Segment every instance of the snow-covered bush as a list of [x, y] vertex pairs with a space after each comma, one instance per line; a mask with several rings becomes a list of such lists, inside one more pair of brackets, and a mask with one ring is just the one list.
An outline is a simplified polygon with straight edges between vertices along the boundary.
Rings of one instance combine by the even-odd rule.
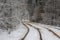
[[19, 28], [16, 26], [20, 25], [21, 20], [24, 19], [28, 19], [27, 15], [28, 17], [28, 12], [26, 8], [28, 6], [26, 4], [27, 0], [0, 0], [0, 29], [12, 31], [11, 30], [16, 29], [16, 27]]

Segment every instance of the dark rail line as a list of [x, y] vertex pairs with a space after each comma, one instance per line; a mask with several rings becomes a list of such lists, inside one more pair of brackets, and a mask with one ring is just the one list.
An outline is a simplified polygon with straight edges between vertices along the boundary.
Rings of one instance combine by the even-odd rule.
[[27, 24], [30, 26], [34, 28], [38, 31], [40, 36], [40, 40], [42, 40], [42, 36], [39, 28], [37, 28], [30, 24]]
[[42, 27], [44, 28], [51, 32], [57, 37], [60, 39], [60, 36], [50, 29], [48, 28]]
[[26, 25], [22, 22], [23, 25], [27, 28], [27, 32], [23, 38], [20, 40], [24, 40], [28, 34], [29, 32], [29, 28], [26, 26], [28, 25]]
[[48, 28], [45, 29], [47, 29], [51, 32], [57, 37], [60, 39], [60, 36], [55, 33], [55, 32]]
[[[28, 34], [29, 32], [29, 27], [26, 25], [30, 25], [28, 26], [32, 27], [37, 30], [40, 36], [39, 35], [40, 40], [43, 40], [42, 35], [40, 30], [41, 29], [34, 26], [33, 25], [28, 23], [22, 22], [23, 25], [27, 28], [27, 32], [23, 38], [20, 40], [24, 40]], [[58, 38], [60, 39], [60, 36], [53, 31], [54, 30], [48, 29], [50, 28], [42, 27], [46, 29]], [[55, 27], [55, 29], [56, 29], [56, 28]], [[60, 30], [60, 29], [59, 28], [59, 30]]]
[[[57, 37], [60, 39], [60, 36], [50, 29], [48, 28], [42, 27], [46, 29], [47, 29], [51, 32]], [[34, 25], [28, 24], [32, 26]]]

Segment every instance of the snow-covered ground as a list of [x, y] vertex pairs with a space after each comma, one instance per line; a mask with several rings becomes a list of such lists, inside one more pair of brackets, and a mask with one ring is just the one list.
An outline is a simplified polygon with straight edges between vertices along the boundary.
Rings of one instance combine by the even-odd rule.
[[25, 27], [21, 24], [20, 24], [18, 29], [17, 29], [13, 31], [9, 34], [8, 35], [7, 31], [4, 31], [4, 33], [1, 29], [0, 32], [1, 32], [0, 35], [0, 40], [17, 40], [23, 37], [25, 34], [27, 30], [26, 27]]
[[11, 32], [11, 34], [8, 34], [7, 31], [2, 32], [4, 31], [2, 30], [0, 30], [0, 40], [60, 40], [60, 28], [58, 27], [47, 25], [41, 24], [39, 23], [27, 22], [28, 21], [24, 22], [19, 25], [18, 24], [19, 28]]

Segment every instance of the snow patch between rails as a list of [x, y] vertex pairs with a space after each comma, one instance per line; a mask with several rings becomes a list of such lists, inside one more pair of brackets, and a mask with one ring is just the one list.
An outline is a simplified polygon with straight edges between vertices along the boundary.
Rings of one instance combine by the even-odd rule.
[[[19, 28], [11, 32], [11, 34], [8, 34], [7, 31], [0, 30], [0, 40], [21, 40], [24, 37], [24, 35], [26, 35], [25, 38], [23, 40], [60, 40], [60, 38], [58, 38], [60, 36], [60, 30], [59, 30], [60, 28], [59, 27], [54, 27], [54, 26], [44, 25], [39, 23], [33, 23], [33, 22], [25, 21], [23, 22], [25, 25], [22, 24], [22, 23], [20, 25], [18, 25]], [[27, 29], [29, 28], [29, 31], [28, 34], [26, 35], [26, 33], [28, 31]], [[42, 33], [39, 35], [39, 30]], [[28, 28], [25, 27], [26, 24]], [[54, 34], [56, 33], [57, 35]], [[30, 24], [29, 26], [28, 24]], [[42, 39], [40, 39], [41, 37]], [[31, 25], [33, 25], [31, 26]], [[54, 32], [56, 32], [54, 33]], [[49, 30], [50, 29], [50, 30]], [[52, 30], [52, 31], [51, 30]], [[58, 35], [58, 36], [57, 35]]]

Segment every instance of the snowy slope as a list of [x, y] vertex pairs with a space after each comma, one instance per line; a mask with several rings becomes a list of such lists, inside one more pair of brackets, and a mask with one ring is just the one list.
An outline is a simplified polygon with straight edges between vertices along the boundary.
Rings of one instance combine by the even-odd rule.
[[7, 31], [2, 32], [2, 30], [0, 30], [1, 31], [0, 36], [0, 40], [60, 40], [60, 28], [58, 27], [47, 25], [42, 24], [38, 23], [28, 22], [29, 21], [25, 21], [21, 24], [17, 26], [19, 26], [19, 28], [11, 32], [11, 34], [8, 34]]
[[[22, 24], [18, 26], [20, 27], [14, 31], [11, 32], [11, 34], [8, 34], [7, 31], [1, 32], [0, 35], [0, 40], [17, 40], [23, 37], [25, 34], [27, 30]], [[2, 31], [1, 29], [0, 31]]]

